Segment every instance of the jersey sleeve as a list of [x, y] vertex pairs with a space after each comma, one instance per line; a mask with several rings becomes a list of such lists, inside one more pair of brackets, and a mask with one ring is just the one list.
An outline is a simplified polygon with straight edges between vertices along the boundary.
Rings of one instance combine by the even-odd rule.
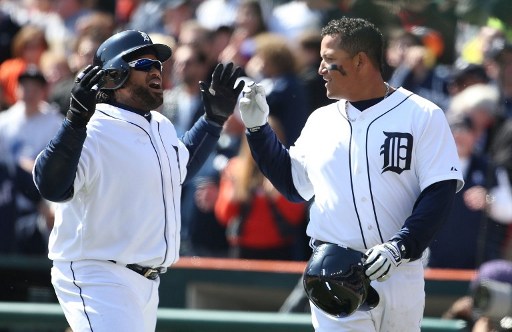
[[314, 195], [314, 189], [312, 184], [309, 180], [306, 169], [306, 161], [304, 152], [298, 147], [294, 146], [290, 148], [291, 166], [293, 182], [296, 189], [301, 196], [306, 200], [311, 199]]
[[76, 176], [74, 180], [73, 187], [75, 193], [88, 186], [97, 179], [100, 173], [100, 158], [106, 158], [99, 153], [99, 146], [96, 135], [91, 135], [93, 131], [98, 130], [94, 127], [89, 126], [87, 130], [87, 137], [83, 145], [76, 171]]
[[428, 120], [419, 138], [416, 154], [419, 183], [422, 191], [434, 183], [446, 180], [454, 179], [457, 180], [457, 192], [463, 187], [464, 183], [461, 166], [454, 139], [443, 111], [439, 109], [435, 109], [431, 111], [429, 122]]
[[308, 124], [306, 124], [301, 133], [301, 134], [293, 146], [291, 146], [289, 152], [291, 160], [291, 166], [293, 182], [296, 189], [301, 196], [306, 200], [310, 200], [314, 195], [314, 188], [308, 176], [307, 169], [307, 164], [306, 153], [309, 145], [308, 142], [315, 141], [310, 139], [310, 132]]

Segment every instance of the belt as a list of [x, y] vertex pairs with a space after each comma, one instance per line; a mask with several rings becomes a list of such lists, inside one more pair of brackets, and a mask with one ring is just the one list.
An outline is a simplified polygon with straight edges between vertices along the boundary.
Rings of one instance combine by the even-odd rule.
[[313, 245], [316, 247], [320, 246], [322, 244], [329, 244], [329, 242], [327, 242], [320, 240], [314, 240]]
[[[167, 269], [168, 268], [162, 267], [146, 267], [136, 264], [126, 264], [125, 267], [139, 274], [148, 279], [153, 280], [154, 280], [158, 278], [160, 274], [166, 273]], [[112, 262], [118, 264], [113, 260], [109, 260]]]
[[310, 242], [310, 246], [312, 249], [316, 249], [319, 246], [323, 244], [329, 244], [329, 242], [327, 242], [320, 240], [312, 239]]

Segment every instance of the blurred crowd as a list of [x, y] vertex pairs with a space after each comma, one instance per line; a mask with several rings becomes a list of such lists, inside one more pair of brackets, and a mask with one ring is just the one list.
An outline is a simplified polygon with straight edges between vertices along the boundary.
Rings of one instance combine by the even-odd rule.
[[[204, 113], [198, 82], [208, 81], [217, 62], [233, 62], [244, 70], [244, 80], [264, 84], [270, 109], [270, 122], [284, 145], [289, 146], [296, 140], [309, 114], [318, 108], [332, 102], [326, 98], [323, 79], [317, 74], [320, 61], [320, 30], [331, 19], [342, 16], [363, 17], [378, 26], [386, 40], [384, 77], [393, 87], [401, 86], [431, 100], [444, 110], [453, 132], [464, 170], [465, 186], [457, 197], [450, 219], [432, 242], [425, 259], [425, 265], [441, 268], [477, 269], [484, 262], [495, 259], [512, 259], [512, 193], [510, 182], [512, 173], [512, 2], [505, 0], [480, 1], [430, 0], [404, 1], [354, 0], [24, 0], [0, 0], [0, 253], [46, 255], [47, 238], [53, 222], [52, 203], [42, 200], [32, 182], [31, 170], [36, 156], [55, 134], [69, 105], [70, 91], [77, 73], [92, 61], [97, 47], [113, 33], [127, 29], [146, 31], [154, 42], [168, 44], [173, 50], [172, 58], [164, 64], [164, 102], [159, 111], [171, 120], [179, 133], [183, 133]], [[310, 254], [305, 231], [308, 219], [308, 204], [289, 203], [262, 175], [252, 160], [244, 134], [245, 128], [236, 109], [234, 115], [226, 123], [216, 149], [198, 175], [183, 185], [181, 255], [186, 256], [231, 257], [254, 259], [307, 260]]]

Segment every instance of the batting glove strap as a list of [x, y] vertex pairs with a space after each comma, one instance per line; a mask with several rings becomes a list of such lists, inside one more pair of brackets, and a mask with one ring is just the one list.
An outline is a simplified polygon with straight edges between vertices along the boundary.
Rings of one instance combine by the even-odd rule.
[[365, 272], [370, 280], [384, 281], [387, 280], [394, 270], [403, 262], [410, 261], [402, 257], [404, 250], [403, 245], [395, 241], [391, 241], [376, 246], [370, 249], [366, 252], [367, 258], [365, 262]]

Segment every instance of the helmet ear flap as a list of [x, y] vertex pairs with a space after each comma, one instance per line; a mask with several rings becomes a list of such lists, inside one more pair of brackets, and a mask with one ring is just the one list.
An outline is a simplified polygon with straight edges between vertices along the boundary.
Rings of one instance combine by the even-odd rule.
[[110, 67], [105, 68], [106, 72], [106, 82], [103, 89], [116, 89], [122, 86], [127, 79], [129, 75], [129, 68], [127, 64], [122, 60], [116, 64], [111, 62]]
[[329, 315], [336, 317], [346, 317], [352, 314], [357, 310], [366, 311], [372, 309], [378, 305], [379, 299], [379, 295], [370, 284], [370, 280], [366, 277], [363, 264], [364, 260], [364, 254], [358, 251], [348, 248], [329, 243], [325, 243], [318, 246], [309, 260], [303, 275], [303, 284], [308, 298], [314, 305]]

